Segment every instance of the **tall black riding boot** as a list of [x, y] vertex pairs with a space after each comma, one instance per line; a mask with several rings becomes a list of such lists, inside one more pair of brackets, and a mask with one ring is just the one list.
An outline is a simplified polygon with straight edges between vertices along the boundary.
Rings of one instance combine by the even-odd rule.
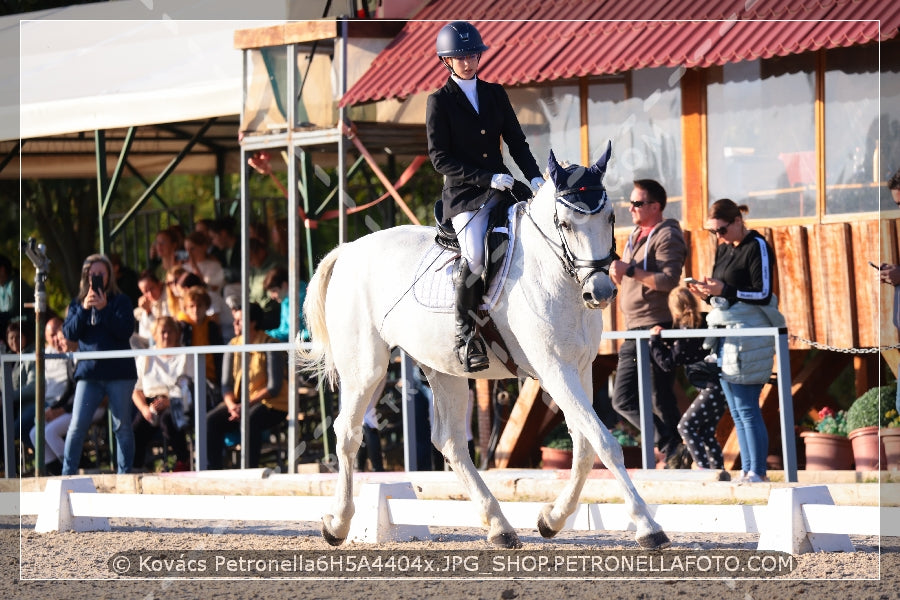
[[456, 295], [455, 320], [456, 336], [456, 350], [457, 356], [465, 371], [470, 372], [480, 371], [489, 367], [489, 361], [483, 341], [477, 335], [475, 329], [475, 315], [483, 293], [483, 286], [482, 279], [473, 275], [465, 258], [459, 257], [453, 275], [453, 279]]

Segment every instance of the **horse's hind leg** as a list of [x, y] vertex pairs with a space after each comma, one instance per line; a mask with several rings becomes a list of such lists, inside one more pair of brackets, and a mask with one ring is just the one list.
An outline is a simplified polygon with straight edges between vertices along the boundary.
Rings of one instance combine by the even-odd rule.
[[339, 368], [341, 379], [340, 412], [334, 423], [334, 428], [336, 439], [336, 452], [339, 470], [335, 493], [335, 505], [332, 513], [323, 516], [322, 535], [331, 546], [340, 545], [345, 540], [350, 528], [350, 522], [354, 513], [353, 494], [353, 473], [355, 458], [362, 441], [362, 424], [365, 413], [370, 403], [382, 389], [389, 358], [389, 350], [384, 348], [371, 350], [359, 350], [356, 358], [357, 362], [364, 356], [371, 356], [371, 362], [366, 364], [354, 364], [352, 368], [343, 371]]
[[431, 438], [434, 445], [441, 453], [468, 492], [470, 499], [480, 508], [482, 522], [488, 526], [488, 539], [492, 544], [506, 548], [516, 548], [521, 546], [517, 535], [502, 513], [498, 502], [486, 485], [476, 469], [468, 452], [467, 441], [465, 433], [465, 421], [467, 409], [468, 387], [466, 379], [427, 370], [426, 375], [434, 394], [434, 415]]

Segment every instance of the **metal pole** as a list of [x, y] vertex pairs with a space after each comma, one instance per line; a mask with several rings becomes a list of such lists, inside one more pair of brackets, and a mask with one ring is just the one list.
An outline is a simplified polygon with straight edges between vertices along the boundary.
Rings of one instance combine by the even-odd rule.
[[15, 391], [12, 386], [12, 376], [13, 362], [2, 362], [0, 366], [0, 376], [3, 408], [2, 412], [4, 455], [4, 478], [11, 478], [16, 476], [14, 439], [15, 439], [14, 423], [15, 419], [13, 410]]
[[27, 242], [22, 242], [22, 249], [34, 265], [35, 269], [35, 345], [36, 350], [35, 367], [35, 440], [35, 476], [46, 474], [44, 459], [45, 404], [46, 386], [44, 352], [44, 341], [43, 328], [44, 316], [47, 310], [46, 283], [50, 261], [46, 255], [46, 247], [42, 244], [37, 244], [34, 238], [30, 238]]
[[[346, 205], [346, 195], [345, 150], [345, 136], [341, 134], [338, 138], [338, 164], [337, 169], [338, 173], [338, 244], [347, 242]], [[343, 97], [347, 88], [347, 50], [348, 22], [346, 19], [340, 21], [341, 28], [340, 49], [341, 67], [339, 73], [339, 96]], [[346, 113], [345, 106], [341, 105], [338, 110], [338, 128], [342, 129], [345, 123]]]
[[[194, 371], [192, 375], [194, 382], [194, 419], [195, 431], [194, 452], [196, 463], [195, 467], [197, 471], [205, 470], [208, 462], [207, 453], [206, 428], [207, 401], [206, 394], [206, 355], [200, 354], [194, 354]], [[221, 452], [222, 448], [218, 448], [214, 451]]]
[[414, 363], [407, 353], [401, 350], [402, 414], [404, 445], [404, 459], [406, 471], [418, 471], [420, 467], [417, 459], [418, 437], [419, 433], [416, 427], [415, 384], [413, 377]]
[[654, 440], [655, 429], [653, 420], [652, 401], [651, 361], [649, 350], [649, 340], [645, 338], [635, 339], [638, 374], [639, 406], [640, 410], [642, 462], [644, 469], [655, 469]]
[[105, 130], [95, 130], [95, 148], [97, 172], [98, 200], [98, 226], [99, 252], [104, 255], [108, 251], [109, 239], [109, 233], [107, 224], [105, 220], [106, 216], [105, 204], [107, 184], [107, 174], [105, 136]]
[[[287, 149], [287, 202], [288, 228], [288, 294], [290, 309], [288, 342], [295, 342], [299, 330], [298, 305], [299, 296], [300, 258], [298, 244], [297, 210], [298, 202], [296, 147], [290, 137]], [[295, 352], [287, 352], [288, 376], [287, 461], [286, 469], [289, 474], [295, 472], [297, 460], [296, 452], [298, 428], [298, 380], [295, 363]], [[297, 99], [297, 46], [292, 44], [287, 47], [288, 91], [287, 98]], [[288, 102], [287, 111], [290, 132], [296, 125], [296, 100]]]
[[791, 378], [787, 330], [786, 328], [779, 328], [775, 341], [777, 368], [777, 377], [779, 396], [779, 408], [781, 419], [781, 433], [785, 479], [788, 482], [798, 482], [796, 450], [796, 438], [793, 424], [794, 412], [791, 390]]

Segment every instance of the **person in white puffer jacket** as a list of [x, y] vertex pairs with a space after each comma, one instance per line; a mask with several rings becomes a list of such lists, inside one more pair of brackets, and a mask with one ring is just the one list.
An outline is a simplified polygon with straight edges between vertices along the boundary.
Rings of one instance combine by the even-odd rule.
[[[715, 307], [706, 319], [709, 326], [743, 327], [784, 326], [785, 320], [777, 310], [777, 299], [773, 293], [774, 251], [758, 232], [748, 229], [743, 216], [749, 209], [744, 205], [738, 205], [729, 199], [719, 199], [711, 206], [706, 228], [716, 236], [718, 242], [712, 276], [688, 286], [692, 291]], [[766, 482], [766, 458], [768, 454], [768, 435], [759, 405], [760, 392], [771, 375], [775, 342], [769, 337], [735, 337], [725, 338], [720, 344], [721, 382], [737, 432], [743, 473], [738, 482]]]

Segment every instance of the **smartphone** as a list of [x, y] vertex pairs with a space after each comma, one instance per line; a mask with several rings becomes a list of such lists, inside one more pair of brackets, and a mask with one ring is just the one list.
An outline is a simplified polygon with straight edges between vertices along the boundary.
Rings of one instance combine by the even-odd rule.
[[91, 275], [90, 286], [92, 290], [96, 293], [101, 293], [103, 288], [103, 280], [102, 275], [98, 274]]
[[701, 283], [700, 281], [692, 277], [687, 277], [682, 280], [686, 283], [691, 284], [697, 284]]

